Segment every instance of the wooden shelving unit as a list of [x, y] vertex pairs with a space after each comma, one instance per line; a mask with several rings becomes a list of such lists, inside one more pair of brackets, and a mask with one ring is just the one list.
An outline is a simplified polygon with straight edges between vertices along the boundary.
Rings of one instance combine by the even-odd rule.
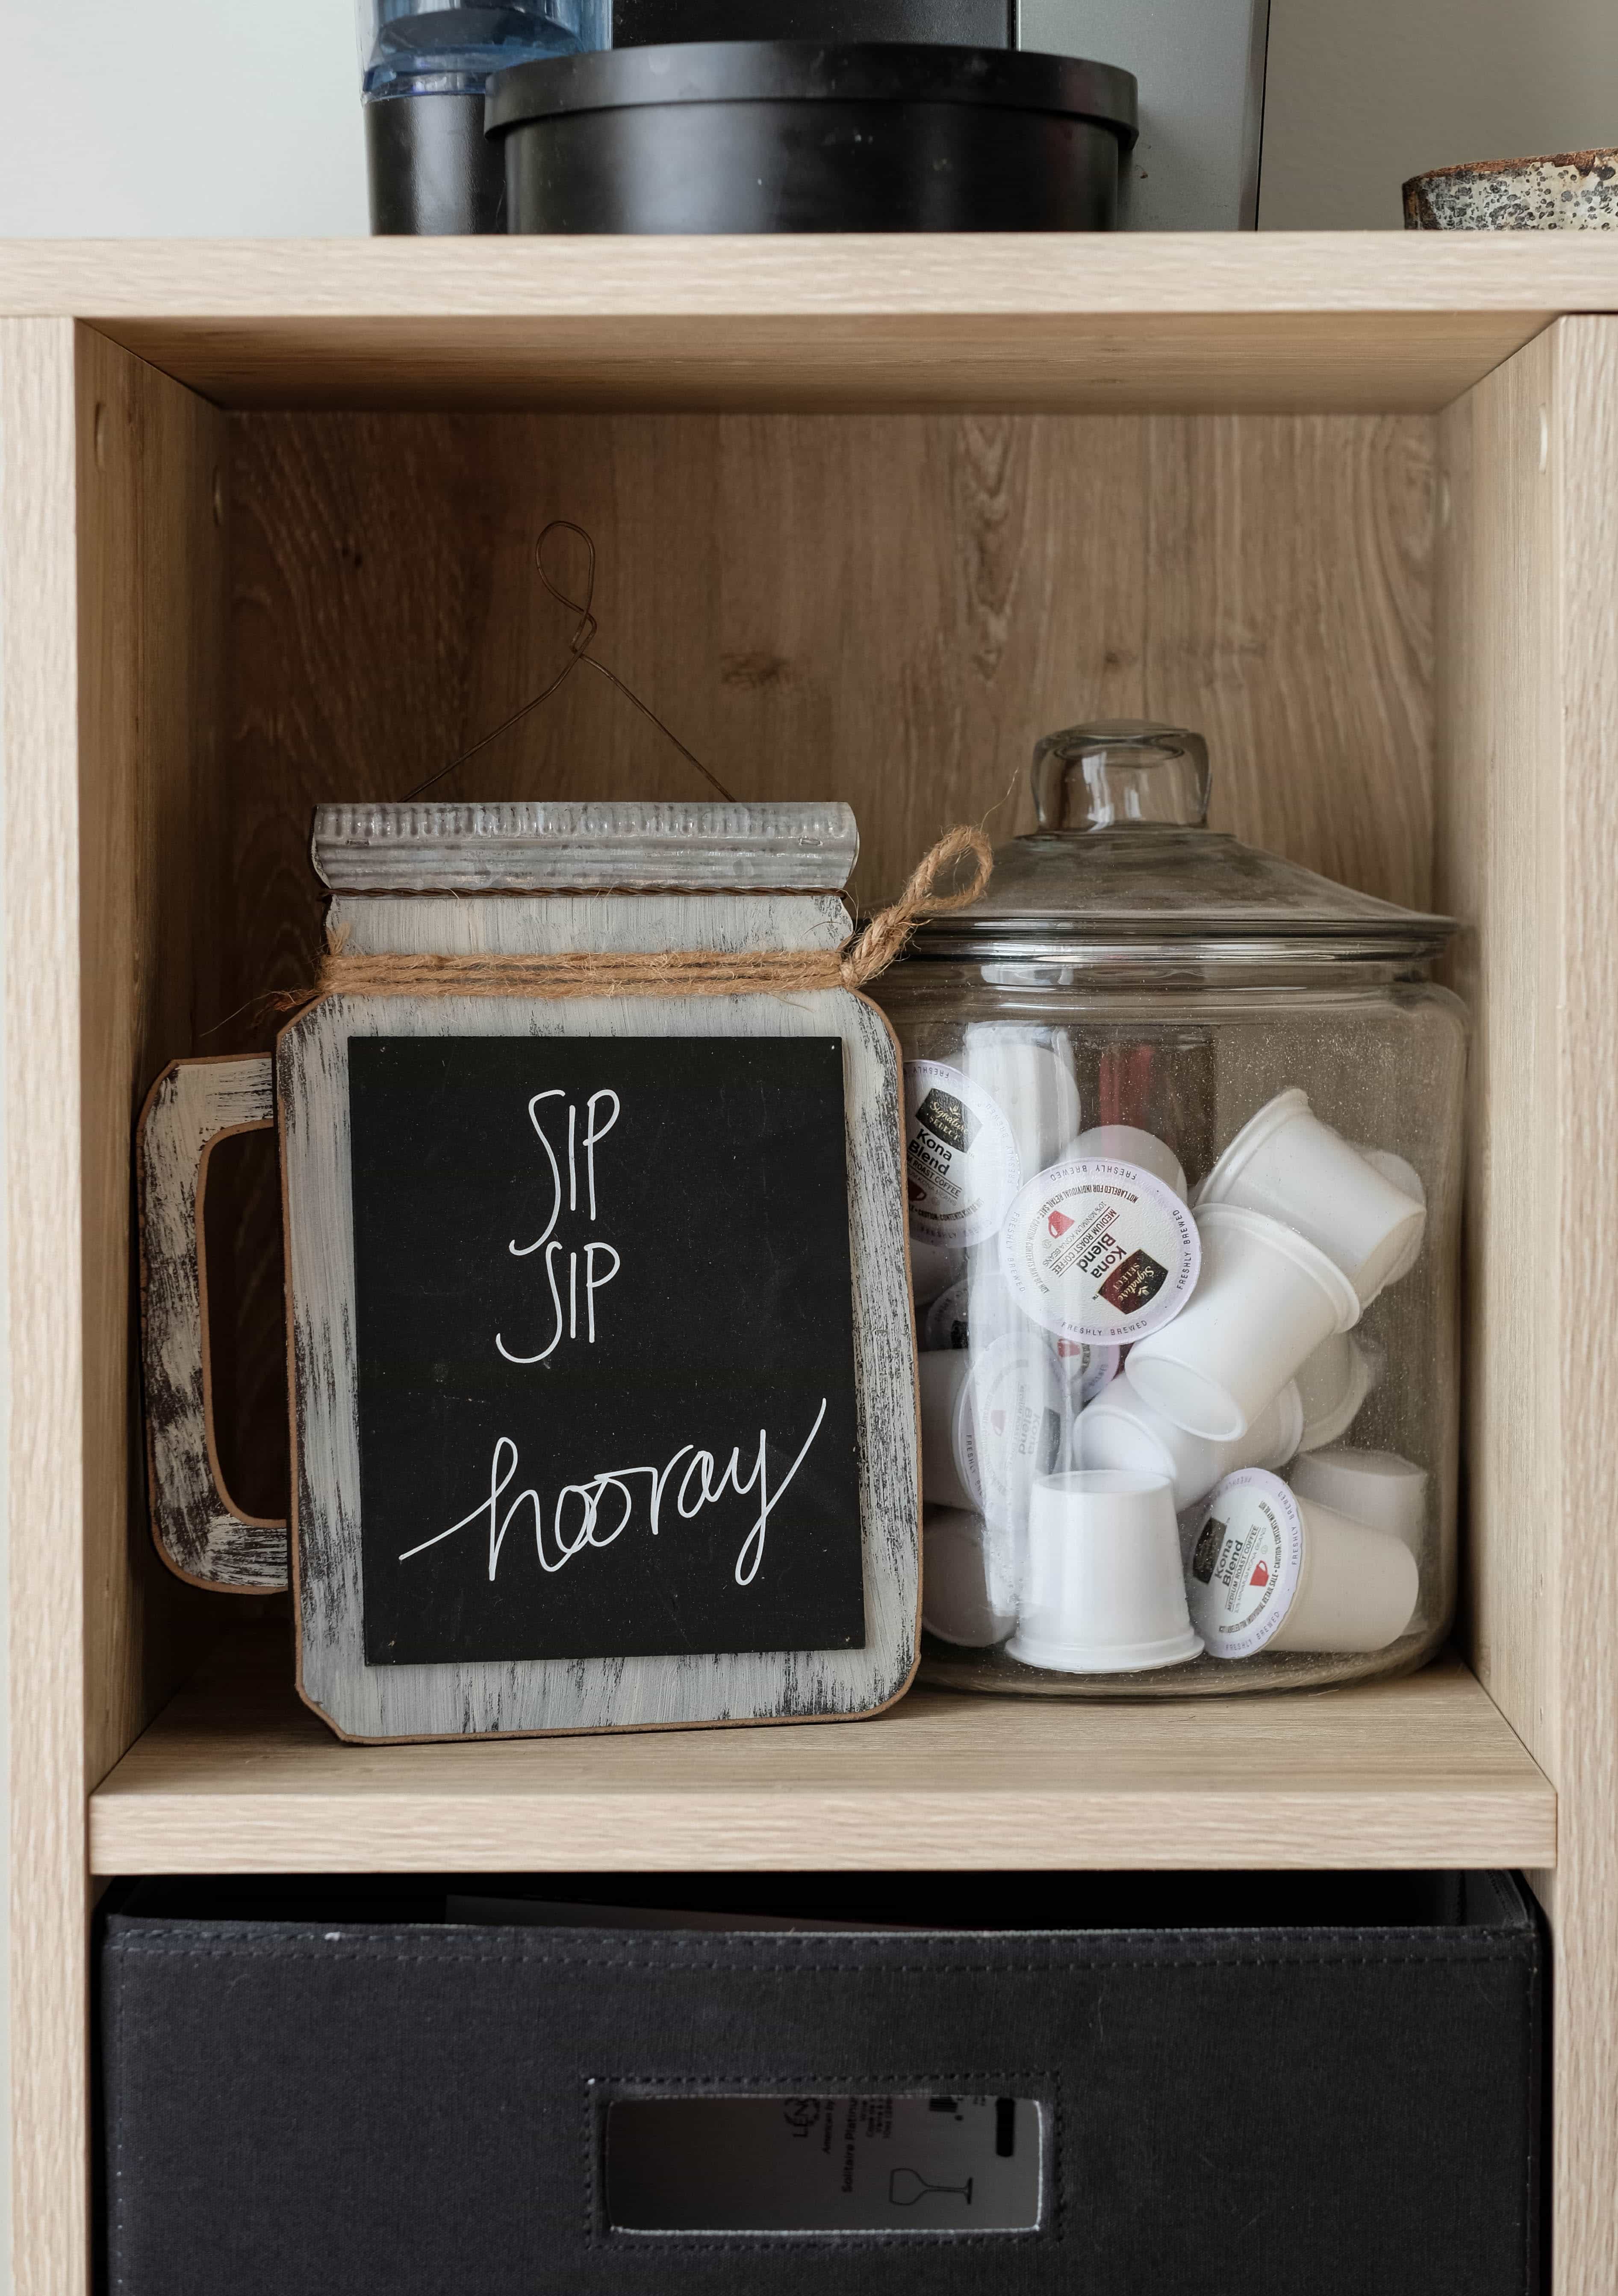
[[[1606, 2296], [1618, 2276], [1618, 1548], [1603, 1517], [1618, 1388], [1609, 1299], [1618, 1098], [1617, 779], [1618, 251], [1600, 238], [1306, 237], [15, 247], [0, 251], [0, 618], [9, 1377], [12, 2223], [18, 2296], [83, 2296], [90, 2283], [87, 1910], [111, 1872], [723, 1866], [1525, 1866], [1555, 1931], [1554, 2296]], [[1475, 1011], [1467, 1354], [1467, 1592], [1459, 1657], [1407, 1681], [1309, 1697], [1163, 1706], [913, 1698], [867, 1725], [388, 1751], [339, 1746], [291, 1701], [285, 1629], [168, 1579], [146, 1539], [131, 1361], [130, 1126], [151, 1075], [176, 1054], [253, 1048], [267, 1025], [252, 1000], [303, 978], [319, 907], [302, 851], [314, 802], [395, 794], [533, 691], [562, 640], [525, 571], [534, 532], [561, 513], [596, 535], [608, 656], [750, 795], [846, 797], [862, 822], [862, 896], [883, 896], [941, 823], [996, 808], [1035, 733], [1083, 714], [1164, 714], [1206, 728], [1220, 771], [1219, 824], [1388, 897], [1449, 906], [1467, 921], [1456, 980]], [[481, 794], [680, 795], [639, 734], [572, 687]], [[242, 1473], [271, 1477], [283, 1420], [243, 1373]]]
[[848, 1869], [1552, 1866], [1555, 1854], [1555, 1793], [1468, 1670], [1454, 1660], [1405, 1680], [1326, 1693], [1197, 1705], [977, 1699], [919, 1689], [884, 1718], [846, 1725], [382, 1749], [343, 1747], [287, 1691], [285, 1637], [233, 1639], [165, 1710], [91, 1798], [90, 1856], [94, 1872]]

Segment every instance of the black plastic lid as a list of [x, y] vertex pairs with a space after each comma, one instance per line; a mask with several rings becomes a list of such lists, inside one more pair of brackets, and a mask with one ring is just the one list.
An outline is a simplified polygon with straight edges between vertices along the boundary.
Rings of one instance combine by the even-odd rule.
[[874, 42], [941, 43], [1010, 50], [1020, 46], [1017, 20], [1020, 0], [612, 0], [611, 45], [616, 48], [661, 44], [740, 40], [806, 40], [832, 45]]
[[1104, 126], [1130, 149], [1137, 135], [1137, 84], [1133, 75], [1115, 67], [1069, 57], [942, 45], [740, 41], [675, 44], [604, 51], [526, 62], [498, 72], [489, 83], [486, 118], [490, 133], [559, 114], [634, 106], [775, 100], [956, 103], [1075, 117]]

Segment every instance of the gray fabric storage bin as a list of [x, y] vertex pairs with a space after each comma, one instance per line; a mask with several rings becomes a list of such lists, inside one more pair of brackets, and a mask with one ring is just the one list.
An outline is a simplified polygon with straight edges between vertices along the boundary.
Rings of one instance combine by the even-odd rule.
[[[1511, 1876], [805, 1876], [140, 1886], [105, 1923], [101, 1956], [107, 2285], [122, 2296], [1522, 2296], [1536, 2284], [1541, 1948], [1537, 1917]], [[804, 2234], [616, 2230], [604, 2174], [605, 2120], [615, 2100], [764, 2095], [812, 2120], [835, 2099], [925, 2096], [944, 2108], [979, 2097], [1037, 2103], [1042, 2201], [1036, 2229]], [[445, 1889], [924, 1923], [949, 1916], [969, 1926], [816, 1933], [445, 1923]]]

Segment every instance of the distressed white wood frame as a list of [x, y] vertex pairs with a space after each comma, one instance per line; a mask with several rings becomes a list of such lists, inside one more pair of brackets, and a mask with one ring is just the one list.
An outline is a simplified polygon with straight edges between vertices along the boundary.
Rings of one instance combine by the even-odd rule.
[[[883, 1014], [864, 997], [835, 989], [778, 996], [562, 999], [329, 996], [283, 1030], [277, 1053], [296, 1447], [292, 1553], [301, 1694], [343, 1736], [372, 1741], [835, 1718], [871, 1713], [903, 1693], [915, 1668], [919, 1591], [919, 1428], [903, 1186], [899, 1052]], [[866, 1638], [863, 1649], [367, 1667], [364, 1652], [347, 1044], [353, 1036], [429, 1037], [836, 1036], [843, 1039]], [[847, 936], [847, 913], [836, 895], [421, 896], [335, 898], [329, 922], [349, 953], [520, 954], [683, 948], [730, 951], [837, 949]]]
[[257, 1594], [284, 1589], [288, 1583], [288, 1531], [285, 1523], [249, 1516], [232, 1503], [221, 1473], [214, 1434], [208, 1357], [207, 1268], [201, 1231], [207, 1171], [211, 1150], [223, 1138], [274, 1126], [273, 1063], [261, 1056], [176, 1062], [157, 1079], [142, 1114], [137, 1142], [141, 1247], [141, 1299], [149, 1487], [153, 1536], [159, 1555], [177, 1576], [214, 1591]]
[[635, 890], [821, 891], [845, 885], [859, 855], [858, 828], [852, 808], [841, 802], [458, 801], [323, 805], [315, 814], [310, 856], [316, 875], [334, 892], [513, 892]]

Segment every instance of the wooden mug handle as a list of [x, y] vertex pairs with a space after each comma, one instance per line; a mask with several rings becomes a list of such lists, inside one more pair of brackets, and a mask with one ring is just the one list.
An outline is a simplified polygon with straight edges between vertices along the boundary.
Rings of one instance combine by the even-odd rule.
[[158, 1551], [170, 1569], [189, 1582], [218, 1590], [257, 1594], [285, 1589], [290, 1582], [287, 1523], [249, 1517], [233, 1505], [224, 1486], [214, 1436], [208, 1362], [207, 1282], [200, 1214], [208, 1156], [218, 1140], [274, 1124], [274, 1066], [270, 1057], [178, 1060], [161, 1073], [146, 1101], [137, 1132], [143, 1356], [152, 1530]]

